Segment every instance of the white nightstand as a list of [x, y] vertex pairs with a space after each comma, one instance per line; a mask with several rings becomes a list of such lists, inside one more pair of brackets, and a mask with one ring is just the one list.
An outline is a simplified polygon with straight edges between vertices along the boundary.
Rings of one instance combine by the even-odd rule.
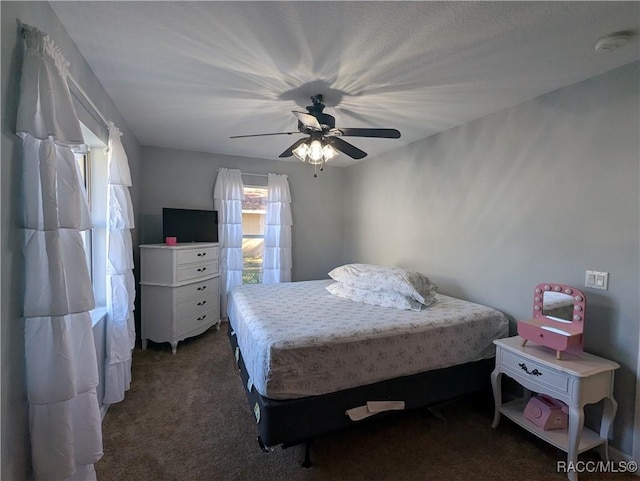
[[[598, 446], [602, 446], [603, 456], [608, 462], [608, 435], [618, 407], [613, 395], [614, 371], [620, 367], [617, 363], [586, 353], [577, 355], [565, 354], [562, 360], [556, 359], [556, 351], [530, 343], [522, 347], [522, 338], [516, 336], [511, 338], [496, 340], [496, 366], [491, 376], [495, 405], [495, 411], [492, 427], [497, 428], [501, 413], [545, 441], [568, 453], [567, 466], [576, 466], [578, 454]], [[549, 395], [566, 403], [569, 408], [569, 429], [544, 431], [524, 417], [523, 411], [530, 396], [530, 391]], [[501, 377], [503, 373], [514, 379], [525, 388], [525, 397], [502, 405]], [[604, 405], [599, 434], [584, 428], [584, 405], [602, 401]], [[576, 470], [570, 470], [567, 475], [571, 481], [577, 481]]]

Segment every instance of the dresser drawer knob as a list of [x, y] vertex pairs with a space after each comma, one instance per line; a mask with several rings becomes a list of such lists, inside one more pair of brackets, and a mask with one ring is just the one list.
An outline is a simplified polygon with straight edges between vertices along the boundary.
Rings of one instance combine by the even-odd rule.
[[198, 291], [202, 291], [206, 289], [207, 287], [207, 285], [202, 286], [197, 288]]
[[200, 306], [204, 305], [208, 302], [205, 300], [204, 301], [198, 302], [197, 305]]
[[542, 374], [538, 369], [534, 369], [531, 371], [529, 371], [529, 370], [525, 363], [519, 363], [518, 365], [520, 366], [522, 370], [524, 370], [527, 374], [535, 376], [541, 376]]
[[200, 267], [202, 268], [198, 268], [197, 271], [199, 272], [203, 272], [208, 268], [204, 267]]
[[197, 253], [197, 256], [202, 257], [207, 255], [207, 253], [205, 252], [200, 252], [202, 253]]
[[206, 314], [197, 318], [197, 321], [201, 321], [205, 319], [207, 316]]

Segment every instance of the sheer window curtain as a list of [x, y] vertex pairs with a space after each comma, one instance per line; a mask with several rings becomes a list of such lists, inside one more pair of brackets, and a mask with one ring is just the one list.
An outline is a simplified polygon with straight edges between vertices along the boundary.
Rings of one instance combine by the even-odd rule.
[[109, 404], [123, 401], [125, 392], [130, 388], [132, 351], [135, 345], [135, 331], [134, 312], [135, 290], [133, 251], [130, 229], [134, 228], [134, 218], [129, 188], [132, 184], [127, 156], [120, 138], [122, 134], [113, 122], [109, 123], [108, 168], [107, 262], [107, 302], [105, 388], [104, 403]]
[[91, 227], [86, 195], [75, 159], [70, 146], [84, 144], [78, 119], [72, 103], [67, 82], [68, 63], [50, 37], [33, 26], [21, 25], [26, 47], [22, 69], [16, 131], [23, 143], [23, 167], [25, 283], [24, 308], [27, 392], [29, 407], [32, 462], [35, 480], [95, 479], [94, 463], [102, 456], [101, 420], [97, 396], [98, 374], [91, 319], [88, 311], [94, 307], [94, 299], [80, 232]]
[[287, 175], [270, 174], [268, 176], [268, 189], [267, 210], [265, 222], [265, 232], [263, 266], [263, 284], [270, 284], [291, 281], [292, 261], [292, 246], [291, 231], [292, 225], [291, 206], [291, 199]]
[[242, 284], [243, 257], [242, 252], [242, 203], [244, 199], [244, 188], [240, 170], [221, 168], [217, 174], [214, 189], [214, 205], [218, 213], [218, 224], [220, 251], [220, 262], [221, 284], [220, 288], [221, 304], [221, 315], [223, 319], [227, 318], [227, 295], [234, 286]]

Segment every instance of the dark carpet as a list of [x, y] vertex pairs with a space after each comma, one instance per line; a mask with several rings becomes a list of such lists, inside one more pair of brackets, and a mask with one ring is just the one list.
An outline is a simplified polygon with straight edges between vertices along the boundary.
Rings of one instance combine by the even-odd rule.
[[[212, 329], [197, 337], [179, 343], [176, 355], [172, 355], [168, 344], [149, 343], [148, 350], [134, 350], [131, 388], [122, 402], [111, 406], [103, 423], [104, 456], [96, 465], [98, 481], [173, 480], [277, 481], [310, 480], [414, 481], [418, 480], [457, 481], [487, 480], [504, 481], [543, 481], [566, 480], [566, 474], [556, 472], [557, 461], [566, 461], [566, 454], [541, 441], [504, 418], [497, 429], [492, 429], [493, 403], [489, 391], [438, 406], [434, 410], [422, 409], [369, 420], [352, 428], [320, 437], [312, 445], [313, 468], [303, 469], [304, 447], [276, 448], [270, 453], [263, 453], [258, 446], [255, 420], [247, 402], [223, 323], [221, 331]], [[617, 473], [585, 473], [579, 475], [580, 481], [636, 480], [632, 475]], [[593, 453], [585, 453], [581, 460], [597, 460]]]

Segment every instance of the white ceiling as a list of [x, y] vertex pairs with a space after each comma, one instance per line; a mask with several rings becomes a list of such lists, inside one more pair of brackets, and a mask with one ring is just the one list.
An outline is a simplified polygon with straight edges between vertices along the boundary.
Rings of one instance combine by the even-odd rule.
[[[209, 1], [75, 2], [51, 2], [52, 7], [142, 145], [274, 159], [297, 139], [299, 135], [230, 139], [231, 135], [296, 131], [296, 120], [290, 111], [310, 104], [311, 95], [324, 94], [328, 112], [336, 117], [336, 127], [369, 127], [398, 128], [402, 139], [345, 139], [374, 156], [639, 59], [640, 2], [320, 2], [213, 2]], [[611, 52], [595, 52], [594, 45], [601, 36], [618, 31], [635, 31], [632, 43]], [[355, 161], [342, 154], [333, 163], [347, 166]]]

